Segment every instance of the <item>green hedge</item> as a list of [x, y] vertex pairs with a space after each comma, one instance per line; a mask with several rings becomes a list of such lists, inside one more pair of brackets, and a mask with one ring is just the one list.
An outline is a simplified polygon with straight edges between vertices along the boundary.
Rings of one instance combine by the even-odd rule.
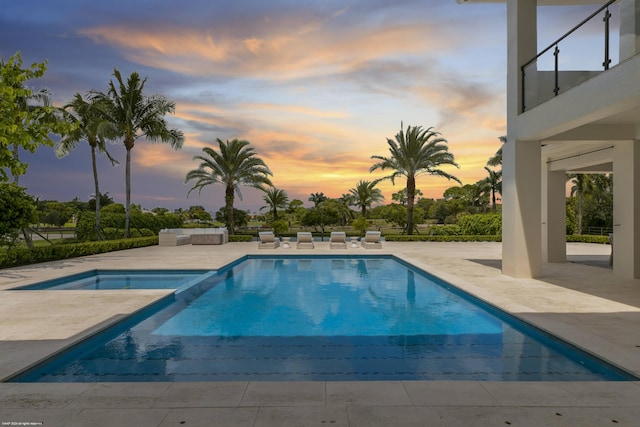
[[387, 241], [395, 241], [402, 242], [413, 241], [436, 242], [502, 242], [502, 235], [391, 235], [385, 234], [383, 238]]
[[97, 254], [127, 249], [156, 245], [158, 244], [158, 236], [147, 237], [102, 241], [54, 245], [42, 247], [37, 247], [32, 250], [25, 248], [18, 248], [6, 251], [0, 251], [0, 268], [5, 268], [37, 263]]
[[253, 235], [245, 234], [236, 234], [232, 235], [229, 235], [229, 242], [250, 242], [252, 241], [254, 237]]
[[[502, 235], [410, 235], [385, 235], [384, 237], [386, 241], [422, 241], [445, 242], [470, 242], [479, 241], [502, 242]], [[566, 235], [566, 242], [578, 242], [589, 243], [608, 244], [609, 242], [607, 236], [588, 235]]]
[[[131, 237], [138, 237], [145, 236], [150, 229], [152, 235], [157, 235], [159, 231], [165, 228], [182, 228], [182, 221], [179, 216], [174, 214], [156, 215], [149, 213], [139, 214], [135, 213], [131, 215], [130, 231]], [[106, 238], [120, 238], [124, 236], [125, 214], [106, 212], [101, 212], [101, 226]], [[76, 225], [76, 235], [79, 241], [92, 241], [97, 240], [95, 229], [95, 212], [84, 211], [80, 216]], [[109, 232], [112, 237], [107, 237]]]
[[500, 235], [502, 232], [502, 213], [488, 213], [486, 214], [475, 214], [462, 216], [457, 223], [461, 230], [461, 235]]
[[593, 243], [609, 244], [608, 236], [592, 235], [567, 235], [566, 238], [567, 242], [574, 242]]
[[[124, 239], [124, 230], [110, 227], [104, 227], [103, 230], [104, 237], [109, 240]], [[154, 231], [146, 228], [140, 229], [130, 229], [130, 238], [151, 237], [156, 235], [158, 233], [154, 233]]]
[[435, 236], [458, 236], [463, 234], [460, 226], [456, 225], [430, 225], [428, 229], [430, 235]]

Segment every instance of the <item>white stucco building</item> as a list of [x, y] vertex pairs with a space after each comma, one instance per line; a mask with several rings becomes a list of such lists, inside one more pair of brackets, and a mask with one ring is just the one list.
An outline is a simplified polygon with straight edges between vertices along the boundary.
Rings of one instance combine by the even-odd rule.
[[[566, 173], [613, 172], [614, 224], [614, 275], [630, 278], [640, 278], [640, 54], [640, 0], [460, 0], [456, 0], [460, 3], [507, 3], [508, 48], [507, 95], [507, 142], [503, 148], [503, 273], [515, 277], [538, 277], [544, 262], [566, 262], [565, 208]], [[588, 70], [564, 69], [562, 64], [563, 44], [568, 43], [574, 32], [558, 42], [558, 54], [554, 43], [537, 61], [533, 59], [548, 46], [537, 46], [537, 6], [565, 7], [569, 5], [591, 5], [595, 15], [587, 25], [599, 25], [601, 33], [596, 42], [580, 53], [598, 62], [598, 66]], [[567, 32], [587, 18], [588, 14], [567, 22]], [[609, 28], [609, 54], [605, 49], [607, 21], [611, 24]], [[559, 65], [553, 65], [557, 56]]]

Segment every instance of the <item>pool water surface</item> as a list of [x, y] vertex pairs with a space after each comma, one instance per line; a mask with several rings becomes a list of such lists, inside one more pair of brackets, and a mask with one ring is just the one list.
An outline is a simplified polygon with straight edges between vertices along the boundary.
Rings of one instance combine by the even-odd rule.
[[211, 270], [142, 270], [132, 271], [110, 270], [93, 270], [74, 275], [19, 287], [13, 290], [105, 290], [128, 289], [180, 289], [190, 286], [207, 275], [212, 274]]
[[13, 379], [20, 382], [183, 381], [384, 380], [576, 381], [635, 380], [632, 376], [548, 335], [428, 274], [390, 256], [276, 257], [249, 256], [196, 282], [176, 295], [172, 302], [161, 302], [94, 337], [46, 363]]

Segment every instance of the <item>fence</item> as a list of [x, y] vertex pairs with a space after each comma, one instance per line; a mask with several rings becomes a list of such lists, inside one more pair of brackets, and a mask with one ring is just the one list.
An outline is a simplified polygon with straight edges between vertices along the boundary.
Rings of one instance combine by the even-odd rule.
[[32, 240], [53, 239], [60, 239], [67, 238], [76, 239], [76, 227], [37, 227], [30, 230]]

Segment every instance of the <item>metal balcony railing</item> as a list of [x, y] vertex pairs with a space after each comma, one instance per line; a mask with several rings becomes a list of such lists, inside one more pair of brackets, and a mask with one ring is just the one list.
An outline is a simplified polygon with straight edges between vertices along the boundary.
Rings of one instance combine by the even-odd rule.
[[[526, 63], [521, 66], [521, 98], [522, 102], [521, 112], [534, 107], [583, 82], [609, 69], [612, 64], [612, 59], [610, 52], [611, 34], [612, 30], [611, 26], [612, 14], [609, 7], [618, 0], [610, 0], [589, 16], [551, 44]], [[576, 58], [585, 55], [583, 51], [574, 56], [570, 50], [566, 64], [562, 64], [560, 44], [572, 46], [572, 38], [577, 39], [579, 30], [582, 31], [582, 46], [594, 37], [594, 33], [604, 37], [603, 62], [595, 66], [588, 64], [588, 70], [573, 71], [559, 69], [564, 65], [577, 63]], [[594, 26], [596, 17], [602, 17], [604, 31]], [[577, 42], [573, 39], [574, 51]], [[589, 53], [587, 60], [593, 60]]]

